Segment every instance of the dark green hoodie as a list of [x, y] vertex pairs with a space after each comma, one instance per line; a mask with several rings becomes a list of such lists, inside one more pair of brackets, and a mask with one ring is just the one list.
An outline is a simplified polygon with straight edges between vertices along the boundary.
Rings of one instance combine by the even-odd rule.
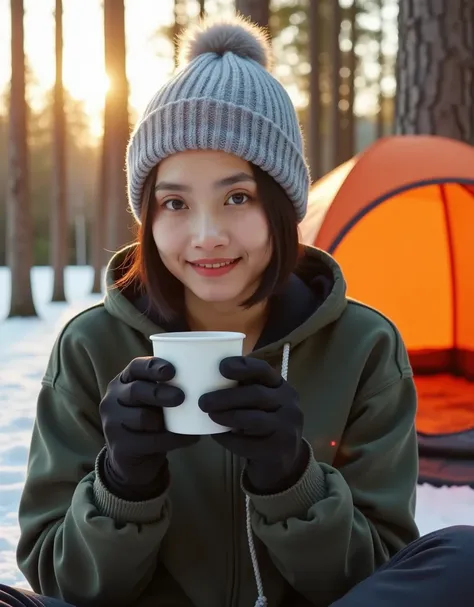
[[[63, 599], [80, 607], [253, 607], [257, 592], [246, 534], [245, 493], [239, 482], [243, 463], [205, 436], [193, 447], [170, 453], [171, 484], [165, 493], [147, 502], [125, 502], [108, 492], [97, 471], [96, 460], [104, 445], [98, 407], [109, 383], [133, 358], [153, 354], [149, 336], [163, 330], [138, 310], [126, 296], [112, 286], [124, 253], [112, 261], [107, 280], [109, 289], [104, 302], [79, 314], [64, 327], [53, 349], [39, 397], [26, 482], [20, 506], [21, 536], [18, 549], [18, 563], [34, 590]], [[305, 437], [314, 452], [305, 473], [295, 485], [281, 494], [266, 496], [250, 495], [251, 523], [264, 590], [270, 607], [328, 606], [419, 535], [413, 517], [417, 474], [417, 445], [415, 427], [416, 396], [410, 364], [400, 335], [389, 320], [361, 303], [346, 299], [344, 278], [332, 257], [308, 247], [297, 275], [309, 287], [323, 273], [331, 276], [330, 294], [289, 333], [251, 353], [279, 368], [285, 343], [290, 349], [288, 380], [297, 390], [305, 419]]]

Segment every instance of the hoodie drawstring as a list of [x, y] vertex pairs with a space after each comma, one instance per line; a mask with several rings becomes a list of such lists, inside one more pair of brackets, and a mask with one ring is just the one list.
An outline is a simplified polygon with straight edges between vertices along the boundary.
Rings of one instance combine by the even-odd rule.
[[[269, 604], [264, 594], [263, 586], [256, 551], [251, 523], [250, 504], [250, 500], [249, 496], [246, 496], [246, 524], [248, 544], [257, 588], [258, 596], [254, 607], [265, 607]], [[284, 343], [281, 367], [281, 375], [286, 382], [288, 376], [288, 372], [290, 349], [290, 343]]]

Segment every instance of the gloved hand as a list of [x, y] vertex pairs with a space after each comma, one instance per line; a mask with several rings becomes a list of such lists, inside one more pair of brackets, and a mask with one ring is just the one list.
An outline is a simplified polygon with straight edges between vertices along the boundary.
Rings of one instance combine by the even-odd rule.
[[249, 357], [230, 357], [223, 360], [220, 365], [220, 372], [225, 377], [239, 382], [238, 386], [208, 393], [200, 398], [199, 405], [202, 410], [208, 413], [214, 422], [233, 428], [231, 432], [213, 435], [214, 440], [233, 453], [246, 459], [245, 479], [251, 491], [264, 494], [278, 493], [289, 488], [299, 480], [308, 464], [309, 452], [302, 438], [303, 422], [303, 414], [298, 405], [298, 398], [294, 389], [265, 361]]
[[153, 498], [160, 494], [166, 487], [168, 479], [167, 453], [172, 450], [191, 445], [199, 440], [198, 436], [180, 435], [168, 432], [165, 428], [162, 408], [178, 406], [184, 401], [184, 393], [179, 388], [165, 383], [174, 377], [175, 371], [173, 365], [166, 361], [155, 357], [143, 357], [132, 360], [125, 370], [111, 381], [99, 408], [107, 448], [102, 470], [103, 480], [107, 487], [118, 497], [132, 501], [139, 501]]

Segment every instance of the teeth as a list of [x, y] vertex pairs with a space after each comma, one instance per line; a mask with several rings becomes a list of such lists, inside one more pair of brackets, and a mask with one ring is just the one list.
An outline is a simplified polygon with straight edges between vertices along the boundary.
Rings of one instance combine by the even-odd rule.
[[212, 269], [218, 268], [230, 265], [235, 262], [234, 261], [230, 261], [228, 262], [212, 264], [195, 264], [196, 266], [205, 268]]

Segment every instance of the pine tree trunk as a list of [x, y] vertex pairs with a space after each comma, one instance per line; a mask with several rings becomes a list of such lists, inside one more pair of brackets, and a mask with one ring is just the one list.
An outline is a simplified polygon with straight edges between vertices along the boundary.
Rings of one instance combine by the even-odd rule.
[[199, 15], [200, 19], [203, 19], [205, 17], [206, 13], [205, 4], [205, 0], [199, 0]]
[[[173, 15], [174, 17], [173, 24], [170, 31], [171, 34], [174, 52], [174, 65], [175, 69], [178, 69], [180, 60], [179, 53], [179, 38], [182, 32], [188, 25], [189, 20], [188, 17], [188, 4], [187, 0], [173, 0]], [[204, 17], [204, 2], [200, 2], [200, 18]]]
[[397, 134], [435, 134], [473, 143], [473, 114], [474, 86], [473, 69], [474, 43], [473, 39], [474, 17], [474, 2], [470, 0], [400, 0], [399, 13], [399, 46], [397, 65], [396, 130]]
[[106, 110], [109, 115], [111, 128], [106, 139], [107, 185], [107, 248], [113, 252], [130, 243], [132, 239], [130, 228], [133, 224], [133, 220], [128, 208], [126, 189], [126, 175], [124, 169], [127, 144], [129, 136], [128, 85], [126, 74], [125, 17], [124, 0], [104, 0], [104, 27], [105, 49], [105, 64], [111, 87], [106, 99]]
[[179, 50], [178, 37], [181, 30], [180, 21], [180, 10], [181, 6], [180, 4], [180, 0], [174, 0], [173, 5], [173, 25], [172, 32], [173, 52], [174, 64], [175, 70], [178, 69], [179, 63]]
[[380, 23], [378, 32], [377, 33], [378, 55], [378, 61], [380, 69], [378, 80], [378, 109], [376, 126], [377, 130], [376, 134], [378, 139], [383, 137], [385, 132], [385, 100], [382, 87], [382, 82], [384, 74], [384, 67], [385, 59], [383, 51], [384, 31], [383, 15], [384, 1], [382, 0], [378, 0], [378, 10]]
[[236, 0], [235, 5], [236, 11], [249, 19], [261, 27], [269, 28], [270, 10], [270, 4], [269, 0]]
[[320, 23], [319, 4], [316, 2], [310, 2], [308, 8], [309, 42], [309, 56], [311, 68], [309, 79], [309, 139], [308, 143], [309, 161], [312, 180], [315, 181], [322, 177], [321, 130], [321, 103], [320, 80]]
[[11, 80], [9, 116], [8, 165], [7, 206], [8, 219], [7, 228], [7, 257], [11, 275], [11, 298], [9, 316], [37, 316], [33, 300], [31, 282], [31, 272], [33, 256], [33, 236], [29, 194], [28, 170], [27, 129], [27, 109], [25, 97], [25, 65], [24, 42], [24, 11], [23, 0], [11, 0]]
[[336, 168], [341, 162], [341, 140], [342, 136], [341, 129], [341, 115], [339, 107], [340, 95], [340, 84], [341, 54], [339, 40], [341, 24], [341, 9], [339, 4], [339, 0], [332, 0], [331, 31], [330, 55], [331, 59], [331, 104], [330, 108], [331, 140], [331, 169]]
[[93, 225], [92, 230], [92, 263], [94, 272], [93, 277], [92, 293], [99, 294], [102, 292], [102, 272], [106, 256], [105, 245], [105, 220], [107, 213], [106, 203], [107, 197], [106, 151], [107, 147], [107, 140], [110, 127], [108, 118], [104, 110], [103, 135], [100, 163], [100, 171], [98, 177], [98, 188], [96, 205]]
[[340, 78], [341, 88], [343, 87], [343, 94], [339, 94], [341, 98], [340, 102], [342, 106], [339, 111], [339, 125], [340, 139], [338, 159], [338, 165], [352, 158], [354, 154], [355, 126], [354, 106], [355, 96], [355, 71], [357, 63], [355, 51], [356, 39], [356, 25], [357, 7], [355, 1], [350, 6], [341, 11], [341, 20], [350, 25], [350, 33], [351, 49], [341, 54], [341, 72], [344, 71], [346, 75]]
[[350, 72], [348, 84], [349, 88], [348, 99], [347, 123], [346, 128], [347, 156], [347, 160], [353, 157], [356, 153], [357, 144], [356, 137], [355, 95], [355, 75], [357, 67], [357, 56], [355, 50], [357, 42], [357, 7], [356, 0], [353, 0], [353, 4], [349, 9], [349, 20], [351, 27], [351, 39], [352, 47], [348, 54], [347, 66]]
[[53, 186], [52, 191], [53, 201], [50, 220], [51, 242], [51, 264], [53, 268], [53, 288], [52, 301], [57, 302], [66, 301], [64, 286], [64, 273], [67, 262], [67, 244], [68, 236], [66, 190], [66, 130], [64, 104], [63, 73], [63, 39], [62, 16], [63, 11], [62, 0], [56, 0], [55, 9], [55, 44], [56, 74], [54, 90], [54, 116], [53, 131], [54, 135], [53, 152]]

